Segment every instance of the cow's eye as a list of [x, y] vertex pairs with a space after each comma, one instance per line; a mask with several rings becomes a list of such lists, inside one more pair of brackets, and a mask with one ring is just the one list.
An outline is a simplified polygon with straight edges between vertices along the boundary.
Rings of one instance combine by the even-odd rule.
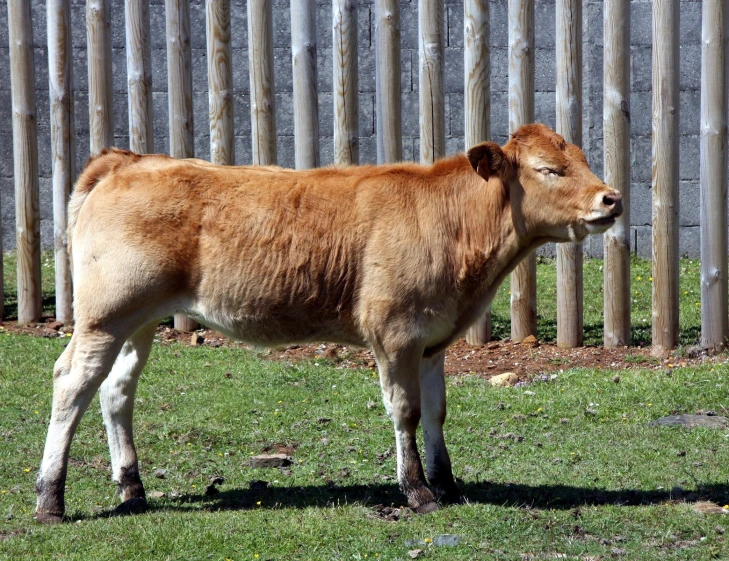
[[552, 168], [547, 167], [543, 167], [536, 170], [538, 171], [546, 177], [556, 177], [561, 175], [558, 171]]

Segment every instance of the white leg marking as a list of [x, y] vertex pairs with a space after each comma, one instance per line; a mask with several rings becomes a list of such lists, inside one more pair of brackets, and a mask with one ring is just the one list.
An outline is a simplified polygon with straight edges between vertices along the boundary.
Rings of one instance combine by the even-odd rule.
[[122, 470], [130, 468], [137, 470], [137, 456], [133, 440], [132, 421], [135, 395], [139, 376], [148, 358], [157, 324], [151, 324], [141, 329], [125, 342], [115, 361], [110, 373], [99, 389], [102, 413], [106, 428], [112, 465], [112, 479], [118, 484], [124, 483]]

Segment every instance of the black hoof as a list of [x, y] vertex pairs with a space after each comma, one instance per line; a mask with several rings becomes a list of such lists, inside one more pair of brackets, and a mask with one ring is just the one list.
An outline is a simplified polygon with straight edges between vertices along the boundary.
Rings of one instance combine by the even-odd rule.
[[63, 514], [56, 514], [45, 512], [36, 512], [34, 517], [37, 522], [44, 524], [60, 524], [63, 520]]
[[439, 509], [439, 505], [435, 502], [431, 502], [418, 506], [413, 510], [418, 514], [427, 514], [435, 511]]
[[142, 513], [147, 510], [147, 501], [143, 498], [132, 498], [122, 503], [114, 510], [113, 514], [122, 516], [127, 515], [133, 515]]

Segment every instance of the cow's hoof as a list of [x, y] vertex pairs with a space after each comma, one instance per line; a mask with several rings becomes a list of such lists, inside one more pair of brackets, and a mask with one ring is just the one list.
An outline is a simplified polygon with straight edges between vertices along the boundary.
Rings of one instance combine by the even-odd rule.
[[143, 498], [132, 498], [118, 505], [114, 511], [114, 515], [133, 515], [142, 513], [147, 510], [147, 501]]
[[439, 509], [437, 502], [433, 501], [434, 502], [430, 502], [420, 505], [413, 510], [418, 514], [427, 514], [435, 511]]
[[34, 517], [37, 522], [44, 524], [60, 524], [63, 520], [63, 514], [57, 514], [45, 512], [36, 512]]
[[452, 487], [454, 488], [445, 489], [437, 493], [440, 504], [446, 504], [450, 505], [457, 504], [464, 504], [466, 501], [466, 497], [462, 493], [458, 487]]

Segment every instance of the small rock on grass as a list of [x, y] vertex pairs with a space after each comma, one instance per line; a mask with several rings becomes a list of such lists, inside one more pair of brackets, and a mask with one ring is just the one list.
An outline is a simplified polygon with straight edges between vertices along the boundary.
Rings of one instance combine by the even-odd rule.
[[489, 379], [489, 383], [493, 386], [502, 387], [514, 386], [518, 381], [518, 377], [516, 373], [512, 372], [508, 372], [498, 375], [494, 376]]
[[193, 332], [191, 335], [190, 344], [193, 346], [199, 346], [203, 344], [204, 340], [204, 336], [201, 334], [197, 332]]
[[708, 501], [702, 501], [696, 503], [692, 505], [692, 509], [697, 512], [703, 514], [729, 514], [729, 508], [724, 508], [712, 502]]
[[290, 466], [293, 459], [285, 454], [274, 454], [272, 455], [264, 455], [252, 456], [249, 460], [249, 466], [253, 468], [277, 468]]
[[726, 428], [729, 423], [726, 417], [711, 415], [698, 415], [683, 414], [679, 415], [672, 415], [660, 418], [650, 422], [648, 426], [673, 426], [696, 427], [700, 426], [710, 428]]
[[167, 476], [167, 471], [168, 470], [159, 468], [154, 471], [154, 475], [156, 478], [163, 479]]
[[160, 499], [165, 497], [167, 495], [163, 492], [159, 491], [151, 491], [148, 496], [153, 499]]
[[408, 550], [408, 556], [413, 559], [417, 559], [419, 557], [423, 554], [423, 550], [421, 549], [411, 549], [413, 550]]

